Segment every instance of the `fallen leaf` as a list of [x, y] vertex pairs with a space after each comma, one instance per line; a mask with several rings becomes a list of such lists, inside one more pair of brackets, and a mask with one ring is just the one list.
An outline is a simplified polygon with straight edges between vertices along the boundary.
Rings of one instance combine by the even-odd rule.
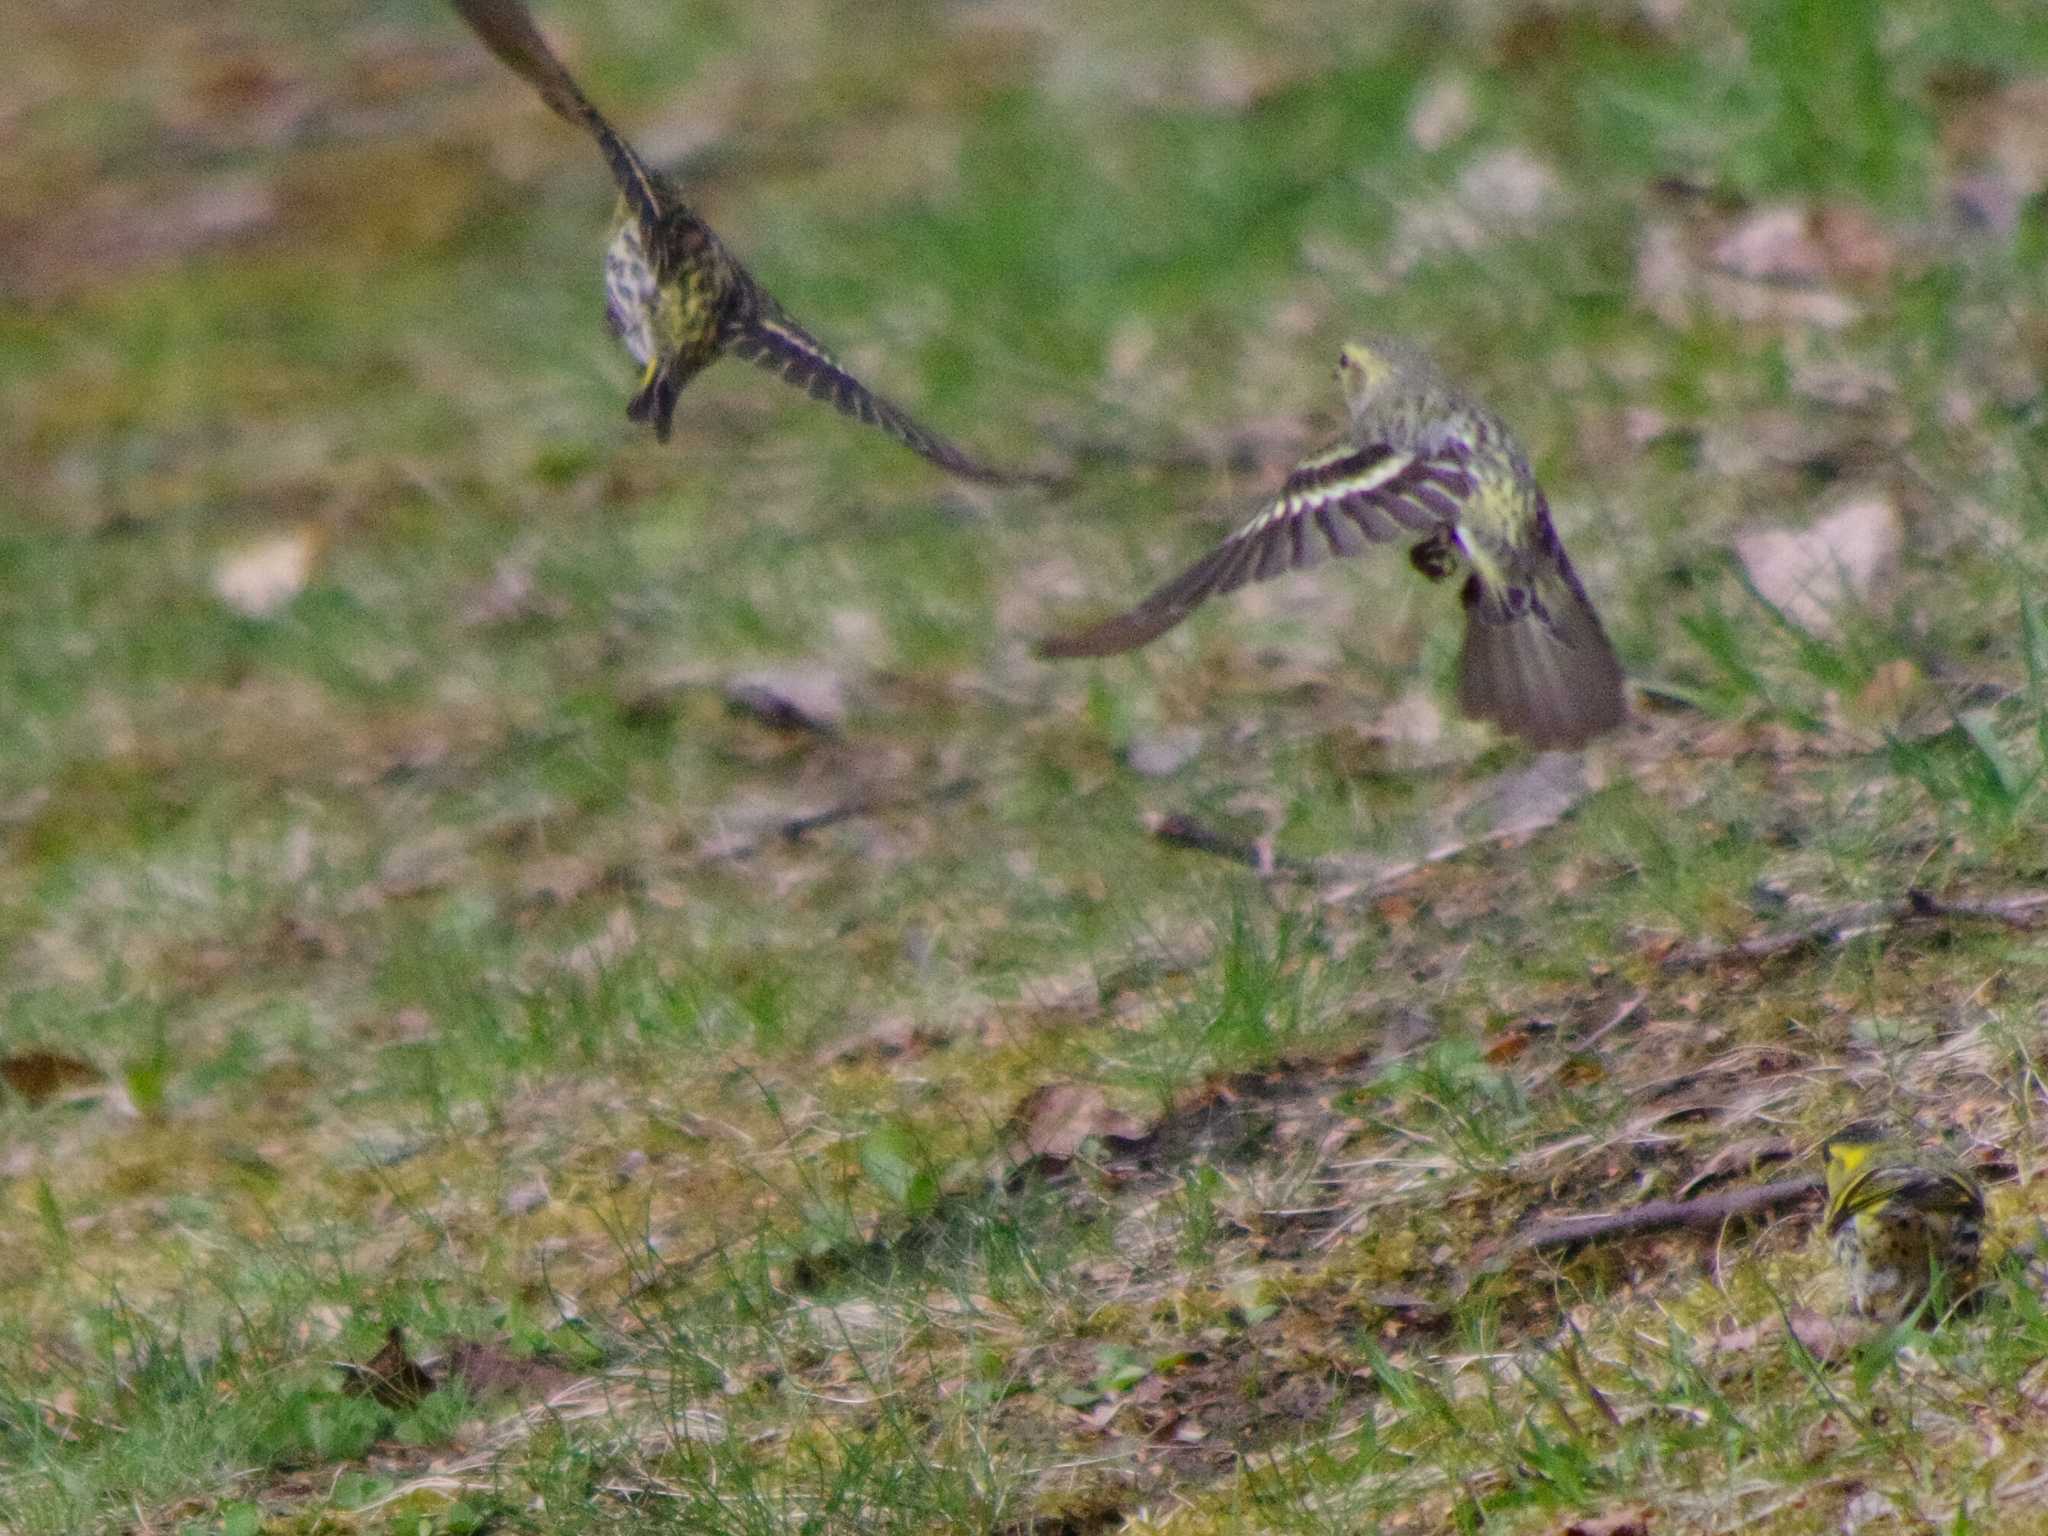
[[512, 1398], [528, 1402], [545, 1400], [578, 1381], [577, 1375], [541, 1361], [514, 1356], [487, 1342], [460, 1341], [451, 1346], [440, 1367], [447, 1382], [461, 1384], [472, 1399], [480, 1402], [495, 1398]]
[[1900, 1510], [1889, 1495], [1876, 1488], [1860, 1488], [1846, 1501], [1840, 1516], [1840, 1530], [1843, 1536], [1855, 1536], [1866, 1526], [1880, 1521], [1891, 1530], [1922, 1528], [1918, 1522], [1902, 1522]]
[[1422, 152], [1431, 153], [1446, 146], [1469, 131], [1477, 120], [1477, 108], [1470, 85], [1460, 76], [1448, 76], [1433, 81], [1423, 89], [1407, 117], [1407, 130], [1411, 140]]
[[[1872, 1330], [1868, 1324], [1838, 1321], [1810, 1311], [1795, 1311], [1789, 1314], [1791, 1337], [1818, 1360], [1829, 1361], [1839, 1357], [1860, 1337]], [[1743, 1355], [1783, 1341], [1788, 1333], [1785, 1317], [1773, 1317], [1758, 1324], [1717, 1334], [1707, 1340], [1709, 1352], [1718, 1355]]]
[[323, 542], [317, 525], [303, 524], [284, 533], [258, 540], [226, 554], [215, 567], [213, 582], [215, 593], [225, 605], [247, 618], [262, 619], [274, 616], [304, 589], [309, 580]]
[[1145, 778], [1168, 778], [1179, 772], [1199, 755], [1203, 742], [1203, 733], [1199, 727], [1190, 725], [1170, 728], [1133, 737], [1125, 752], [1126, 765], [1135, 773]]
[[32, 1106], [38, 1106], [61, 1094], [74, 1093], [79, 1089], [100, 1086], [104, 1080], [98, 1070], [79, 1058], [48, 1050], [31, 1050], [0, 1056], [0, 1080]]
[[1836, 276], [1856, 283], [1875, 284], [1890, 275], [1897, 261], [1897, 246], [1892, 236], [1869, 211], [1855, 204], [1837, 202], [1823, 205], [1814, 217], [1813, 232], [1825, 254], [1827, 267]]
[[1647, 1536], [1651, 1528], [1652, 1512], [1648, 1506], [1635, 1505], [1592, 1518], [1572, 1521], [1559, 1529], [1558, 1536]]
[[1755, 1173], [1764, 1163], [1783, 1161], [1793, 1156], [1792, 1144], [1779, 1136], [1753, 1136], [1739, 1139], [1722, 1147], [1704, 1162], [1699, 1169], [1677, 1192], [1677, 1199], [1688, 1199], [1710, 1184], [1731, 1176], [1747, 1176]]
[[2048, 77], [2037, 76], [2008, 83], [1998, 89], [1972, 93], [1945, 119], [1940, 136], [1951, 167], [1950, 198], [1967, 219], [2000, 234], [2010, 234], [2017, 226], [2022, 207], [2048, 187]]
[[908, 1014], [890, 1014], [821, 1053], [821, 1060], [828, 1064], [845, 1065], [871, 1061], [876, 1062], [918, 1057], [945, 1043], [947, 1036], [919, 1024]]
[[1011, 1117], [1010, 1140], [1021, 1161], [1027, 1158], [1072, 1159], [1090, 1140], [1140, 1142], [1151, 1132], [1146, 1124], [1111, 1106], [1105, 1091], [1090, 1084], [1061, 1083], [1040, 1086], [1028, 1094]]
[[532, 1213], [546, 1205], [551, 1197], [549, 1187], [544, 1179], [537, 1178], [529, 1182], [515, 1187], [505, 1193], [500, 1202], [501, 1211], [508, 1216], [521, 1216]]
[[369, 1396], [384, 1407], [397, 1410], [413, 1407], [434, 1391], [437, 1385], [432, 1375], [410, 1357], [405, 1346], [401, 1329], [394, 1325], [388, 1329], [384, 1345], [370, 1360], [361, 1364], [339, 1362], [346, 1377], [342, 1389], [346, 1395]]
[[596, 860], [578, 854], [560, 854], [532, 861], [520, 870], [517, 883], [520, 895], [525, 901], [552, 906], [566, 906], [598, 885], [605, 875], [605, 866]]
[[1488, 1043], [1484, 1052], [1485, 1059], [1490, 1063], [1497, 1065], [1513, 1061], [1526, 1053], [1539, 1034], [1549, 1033], [1549, 1025], [1540, 1030], [1517, 1024], [1505, 1030]]
[[1735, 549], [1759, 594], [1792, 622], [1818, 637], [1837, 632], [1833, 610], [1845, 601], [1867, 597], [1895, 567], [1903, 545], [1903, 525], [1897, 509], [1887, 497], [1876, 495], [1852, 500], [1803, 530], [1759, 529], [1737, 536]]
[[502, 557], [495, 565], [491, 578], [471, 596], [462, 609], [461, 622], [467, 627], [486, 627], [558, 619], [568, 612], [568, 604], [561, 599], [541, 595], [537, 588], [534, 556], [529, 551]]
[[1498, 775], [1481, 783], [1454, 817], [1458, 835], [1445, 842], [1463, 845], [1525, 836], [1557, 823], [1591, 792], [1581, 753], [1544, 751], [1523, 766]]
[[846, 720], [847, 710], [844, 683], [838, 674], [822, 668], [783, 668], [762, 670], [735, 677], [728, 682], [723, 693], [729, 706], [775, 728], [810, 731], [822, 735], [835, 735]]
[[1635, 291], [1639, 303], [1673, 329], [1689, 327], [1702, 309], [1742, 323], [1838, 330], [1860, 318], [1861, 307], [1826, 285], [1827, 259], [1825, 248], [1804, 231], [1805, 215], [1796, 210], [1775, 210], [1776, 221], [1736, 229], [1701, 252], [1687, 229], [1674, 221], [1658, 221], [1646, 226], [1637, 253]]
[[1826, 253], [1811, 231], [1809, 215], [1803, 207], [1780, 205], [1754, 211], [1713, 244], [1711, 258], [1722, 270], [1750, 280], [1786, 283], [1818, 283], [1827, 273]]
[[1457, 185], [1458, 198], [1467, 209], [1492, 219], [1526, 224], [1548, 213], [1560, 199], [1562, 184], [1556, 169], [1522, 149], [1511, 146], [1478, 158], [1460, 175]]
[[1883, 722], [1896, 722], [1909, 702], [1920, 692], [1924, 678], [1918, 666], [1909, 658], [1896, 658], [1881, 665], [1856, 698], [1856, 710], [1866, 718]]
[[454, 828], [440, 827], [415, 841], [393, 847], [384, 859], [370, 894], [374, 899], [404, 899], [442, 889], [464, 877], [474, 867], [460, 835]]
[[1471, 252], [1503, 237], [1531, 231], [1552, 215], [1562, 200], [1563, 184], [1554, 167], [1521, 149], [1511, 146], [1478, 157], [1465, 168], [1449, 194], [1407, 204], [1399, 210], [1388, 263], [1394, 276], [1402, 275], [1426, 259], [1445, 252]]
[[629, 909], [620, 906], [610, 914], [603, 932], [569, 950], [562, 958], [563, 967], [588, 977], [599, 975], [631, 952], [638, 942], [637, 926]]

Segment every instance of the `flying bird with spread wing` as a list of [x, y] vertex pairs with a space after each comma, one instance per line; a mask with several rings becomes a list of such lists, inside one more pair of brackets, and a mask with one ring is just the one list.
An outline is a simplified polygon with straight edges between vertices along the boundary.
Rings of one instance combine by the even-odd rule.
[[680, 391], [704, 367], [727, 354], [758, 364], [846, 414], [886, 432], [932, 463], [963, 479], [999, 484], [1035, 478], [999, 470], [977, 460], [852, 375], [753, 278], [661, 173], [654, 171], [593, 105], [547, 44], [521, 0], [451, 0], [455, 8], [492, 54], [532, 85], [556, 115], [590, 133], [599, 147], [622, 195], [603, 263], [608, 323], [644, 373], [627, 410], [631, 419], [651, 424], [660, 440], [668, 440]]
[[1054, 658], [1107, 656], [1141, 647], [1179, 623], [1208, 597], [1374, 545], [1414, 537], [1410, 562], [1434, 582], [1469, 567], [1461, 589], [1466, 619], [1458, 692], [1460, 708], [1542, 748], [1577, 748], [1626, 720], [1622, 667], [1557, 535], [1523, 448], [1501, 420], [1447, 383], [1423, 353], [1397, 340], [1346, 344], [1336, 368], [1350, 412], [1350, 429], [1339, 443], [1300, 462], [1265, 508], [1208, 554], [1121, 615], [1039, 643], [1039, 654]]

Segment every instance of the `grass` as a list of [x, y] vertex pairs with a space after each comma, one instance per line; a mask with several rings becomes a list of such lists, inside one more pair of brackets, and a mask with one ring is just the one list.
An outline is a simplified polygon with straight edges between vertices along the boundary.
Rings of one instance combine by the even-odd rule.
[[[1550, 1531], [1638, 1510], [1658, 1530], [2026, 1529], [2040, 1478], [2036, 1137], [2044, 969], [2036, 936], [1993, 923], [1907, 924], [1702, 970], [1670, 961], [1869, 901], [2038, 889], [2048, 749], [2048, 622], [2042, 618], [2043, 201], [2021, 184], [2006, 227], [1959, 227], [1955, 175], [2023, 176], [1972, 123], [2004, 83], [2048, 75], [2048, 26], [2021, 4], [1464, 7], [1098, 8], [576, 6], [543, 14], [599, 97], [679, 163], [704, 211], [789, 307], [892, 393], [990, 456], [1072, 458], [1079, 488], [1063, 497], [971, 493], [748, 369], [707, 372], [662, 448], [622, 422], [628, 367], [596, 323], [594, 253], [607, 202], [591, 156], [425, 0], [261, 22], [165, 11], [143, 33], [89, 3], [36, 19], [1, 73], [0, 234], [0, 945], [0, 1528], [255, 1533], [536, 1531]], [[1499, 843], [1475, 820], [1527, 763], [1443, 709], [1455, 620], [1395, 559], [1247, 591], [1129, 660], [1058, 668], [1029, 659], [1030, 636], [1143, 591], [1335, 423], [1330, 350], [1357, 328], [1415, 333], [1522, 432], [1646, 703], [1561, 820]], [[1986, 1299], [1935, 1329], [1782, 1331], [1773, 1322], [1841, 1308], [1810, 1217], [1532, 1255], [1507, 1241], [1527, 1220], [1780, 1174], [1830, 1125], [1871, 1107], [1915, 1119], [1996, 1170]], [[1886, 495], [1906, 530], [1896, 568], [1817, 637], [1765, 602], [1731, 551], [1744, 528], [1810, 522], [1848, 493]], [[1778, 203], [1816, 213], [1821, 271], [1737, 292], [1715, 275], [1715, 243]], [[845, 702], [835, 730], [792, 730], [728, 707], [726, 683], [768, 667], [829, 677]], [[305, 589], [265, 618], [223, 604], [220, 571], [281, 536], [312, 552]], [[1166, 813], [1274, 846], [1310, 876], [1271, 878], [1153, 837]], [[346, 1390], [395, 1325], [443, 1388], [395, 1405]], [[1162, 778], [1133, 772], [1134, 747], [1192, 725], [1201, 750]], [[561, 1375], [464, 1374], [475, 1345]], [[1453, 131], [1418, 143], [1418, 106], [1448, 90]], [[1691, 287], [1661, 291], [1649, 255], [1662, 230]], [[1455, 834], [1463, 851], [1382, 880]]]

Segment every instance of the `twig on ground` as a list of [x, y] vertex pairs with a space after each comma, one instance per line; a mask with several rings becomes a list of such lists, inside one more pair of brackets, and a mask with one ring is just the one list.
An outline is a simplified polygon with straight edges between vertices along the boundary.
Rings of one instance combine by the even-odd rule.
[[1672, 1229], [1713, 1230], [1728, 1221], [1761, 1214], [1804, 1201], [1824, 1186], [1818, 1175], [1809, 1175], [1687, 1200], [1653, 1200], [1622, 1210], [1561, 1217], [1536, 1222], [1513, 1240], [1510, 1251], [1526, 1251], [1574, 1246], [1582, 1243], [1635, 1236]]
[[1590, 793], [1582, 763], [1567, 753], [1543, 753], [1526, 766], [1497, 776], [1479, 785], [1457, 813], [1439, 823], [1432, 842], [1419, 855], [1399, 858], [1338, 854], [1306, 859], [1275, 854], [1268, 839], [1247, 840], [1217, 831], [1189, 815], [1176, 813], [1150, 818], [1147, 825], [1155, 837], [1174, 846], [1205, 852], [1247, 865], [1265, 877], [1282, 876], [1318, 883], [1317, 900], [1326, 906], [1372, 900], [1422, 869], [1478, 849], [1530, 836], [1555, 824]]
[[844, 822], [887, 813], [947, 805], [979, 789], [981, 780], [966, 775], [907, 795], [889, 796], [858, 794], [820, 809], [788, 817], [755, 836], [724, 842], [706, 851], [706, 858], [737, 861], [749, 859], [776, 841], [792, 844], [800, 843], [810, 834]]
[[1249, 839], [1236, 837], [1211, 827], [1192, 816], [1182, 813], [1168, 813], [1150, 821], [1149, 830], [1156, 839], [1170, 846], [1207, 853], [1245, 865], [1263, 876], [1309, 877], [1315, 872], [1311, 863], [1276, 853], [1269, 838]]
[[1725, 945], [1696, 944], [1672, 951], [1662, 962], [1666, 970], [1704, 969], [1725, 961], [1765, 961], [1812, 947], [1830, 947], [1873, 932], [1942, 921], [1983, 921], [2027, 930], [2048, 914], [2048, 891], [2019, 892], [1986, 899], [1943, 899], [1915, 887], [1898, 901], [1867, 901], [1842, 907], [1792, 929]]

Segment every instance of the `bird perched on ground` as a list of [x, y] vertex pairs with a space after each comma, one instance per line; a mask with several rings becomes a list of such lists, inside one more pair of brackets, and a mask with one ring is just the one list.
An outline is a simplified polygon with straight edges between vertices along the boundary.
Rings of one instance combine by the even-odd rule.
[[1857, 1314], [1892, 1322], [1910, 1313], [1927, 1295], [1936, 1269], [1945, 1274], [1951, 1299], [1969, 1290], [1978, 1262], [1985, 1205], [1980, 1187], [1970, 1174], [1947, 1157], [1900, 1143], [1871, 1122], [1860, 1122], [1831, 1135], [1822, 1145], [1828, 1196], [1824, 1221]]
[[1521, 445], [1499, 419], [1447, 383], [1425, 355], [1398, 340], [1374, 340], [1344, 346], [1336, 369], [1352, 418], [1343, 440], [1297, 464], [1268, 505], [1206, 556], [1127, 611], [1084, 630], [1040, 642], [1039, 653], [1049, 657], [1103, 656], [1140, 647], [1176, 625], [1207, 597], [1379, 543], [1415, 537], [1409, 558], [1420, 572], [1438, 582], [1469, 566], [1462, 590], [1467, 620], [1457, 697], [1465, 715], [1490, 721], [1541, 748], [1575, 748], [1625, 720], [1621, 666], [1560, 542]]
[[608, 323], [644, 372], [627, 410], [631, 419], [652, 424], [658, 438], [667, 441], [680, 390], [703, 368], [727, 353], [769, 369], [821, 401], [888, 433], [931, 462], [965, 479], [999, 484], [1026, 478], [992, 468], [971, 457], [850, 374], [734, 259], [667, 178], [652, 170], [592, 104], [542, 38], [522, 0], [452, 0], [455, 8], [494, 55], [534, 86], [554, 113], [593, 135], [622, 194], [604, 263]]

